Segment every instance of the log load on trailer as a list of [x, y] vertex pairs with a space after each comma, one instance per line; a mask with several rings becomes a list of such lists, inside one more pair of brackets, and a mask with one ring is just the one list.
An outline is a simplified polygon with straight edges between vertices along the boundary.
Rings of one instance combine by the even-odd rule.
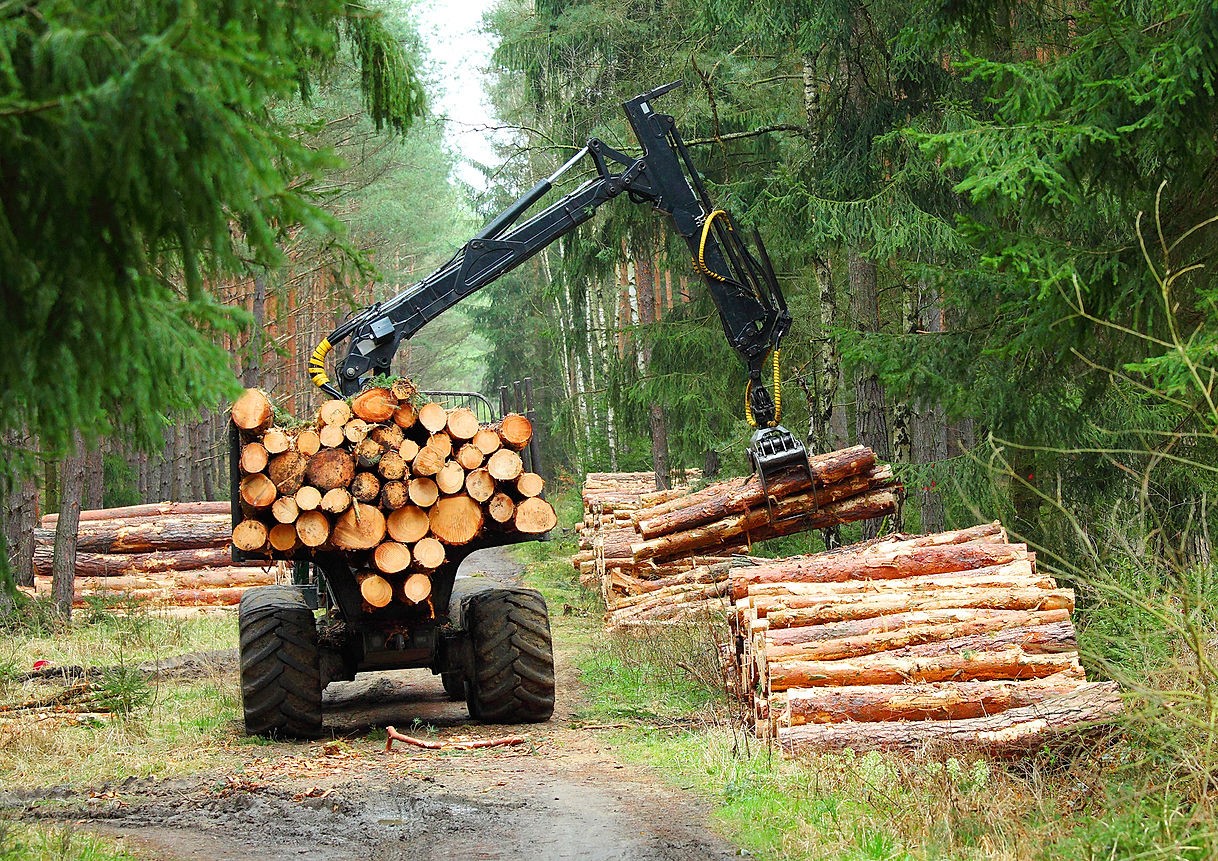
[[[315, 736], [321, 732], [321, 688], [361, 670], [428, 667], [441, 675], [449, 695], [466, 700], [474, 717], [497, 722], [548, 720], [553, 708], [553, 666], [546, 606], [535, 591], [456, 579], [457, 564], [473, 549], [535, 539], [555, 524], [538, 476], [522, 472], [518, 452], [528, 440], [521, 423], [504, 416], [494, 446], [485, 425], [462, 416], [456, 429], [451, 412], [373, 382], [388, 373], [400, 346], [441, 313], [513, 269], [593, 217], [600, 206], [621, 196], [664, 212], [686, 244], [720, 315], [725, 335], [746, 365], [745, 416], [756, 429], [748, 450], [764, 498], [771, 480], [792, 470], [809, 472], [804, 444], [779, 423], [778, 354], [792, 319], [759, 235], [751, 245], [727, 212], [712, 203], [672, 117], [653, 110], [652, 101], [677, 86], [679, 81], [627, 100], [622, 107], [643, 154], [632, 158], [595, 139], [491, 221], [440, 268], [399, 295], [354, 314], [319, 344], [307, 363], [310, 378], [333, 399], [322, 405], [315, 423], [294, 433], [274, 427], [270, 405], [251, 395], [234, 406], [231, 457], [235, 554], [299, 560], [302, 584], [252, 590], [243, 597], [240, 614], [242, 682], [247, 732]], [[520, 218], [585, 158], [592, 160], [595, 176], [518, 225]], [[340, 344], [347, 344], [332, 381], [325, 361]], [[397, 429], [403, 438], [395, 449], [387, 440]], [[320, 602], [327, 612], [315, 623], [313, 609]], [[390, 522], [400, 520], [404, 534], [395, 537]]]

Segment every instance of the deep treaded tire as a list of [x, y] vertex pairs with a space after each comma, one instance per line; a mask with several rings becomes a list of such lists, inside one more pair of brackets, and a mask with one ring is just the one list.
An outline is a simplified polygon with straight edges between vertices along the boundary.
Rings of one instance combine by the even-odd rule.
[[241, 597], [239, 616], [241, 679], [246, 733], [301, 738], [318, 738], [322, 733], [322, 690], [315, 619], [299, 590], [289, 586], [269, 586], [249, 589]]
[[473, 653], [473, 676], [470, 680], [468, 702], [471, 716], [488, 723], [521, 723], [546, 721], [552, 716], [554, 705], [554, 673], [551, 636], [546, 605], [540, 594], [533, 591], [491, 590], [472, 598], [469, 610], [469, 632]]

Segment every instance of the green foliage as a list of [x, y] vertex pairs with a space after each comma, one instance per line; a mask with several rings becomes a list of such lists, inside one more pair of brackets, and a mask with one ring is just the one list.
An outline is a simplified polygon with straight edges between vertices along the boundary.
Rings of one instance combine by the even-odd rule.
[[5, 18], [0, 34], [0, 153], [6, 191], [0, 216], [0, 263], [6, 314], [0, 331], [10, 355], [0, 374], [0, 413], [3, 426], [34, 429], [46, 448], [63, 450], [75, 429], [92, 438], [121, 426], [135, 443], [150, 448], [159, 440], [161, 415], [214, 404], [236, 387], [216, 335], [233, 332], [247, 318], [218, 304], [205, 287], [208, 281], [279, 261], [282, 232], [297, 226], [332, 233], [339, 224], [314, 202], [309, 181], [333, 161], [328, 151], [311, 151], [268, 108], [269, 102], [308, 90], [308, 82], [336, 60], [342, 24], [364, 64], [369, 103], [376, 121], [403, 130], [421, 109], [420, 90], [408, 63], [367, 10], [333, 0], [283, 5], [255, 1], [229, 4], [92, 2], [50, 2], [22, 8]]

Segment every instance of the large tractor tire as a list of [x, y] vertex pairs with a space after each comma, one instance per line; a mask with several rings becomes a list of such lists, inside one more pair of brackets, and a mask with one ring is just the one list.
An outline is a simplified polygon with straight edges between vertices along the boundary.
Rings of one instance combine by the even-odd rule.
[[315, 618], [299, 589], [288, 586], [267, 586], [247, 590], [242, 596], [239, 612], [240, 660], [245, 729], [247, 733], [280, 737], [317, 738], [322, 734], [322, 689]]
[[471, 601], [468, 612], [468, 628], [472, 649], [472, 676], [469, 680], [467, 701], [471, 716], [486, 723], [522, 723], [546, 721], [552, 716], [554, 705], [554, 671], [551, 636], [546, 605], [540, 594], [534, 591], [493, 589], [475, 596]]

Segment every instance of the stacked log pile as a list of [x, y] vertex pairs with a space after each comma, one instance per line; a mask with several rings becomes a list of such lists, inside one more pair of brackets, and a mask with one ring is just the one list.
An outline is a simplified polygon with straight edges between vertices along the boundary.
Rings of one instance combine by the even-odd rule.
[[[611, 522], [593, 518], [597, 531], [572, 561], [581, 572], [581, 582], [598, 586], [607, 606], [607, 626], [615, 628], [685, 620], [724, 609], [732, 557], [747, 553], [752, 542], [895, 513], [901, 490], [888, 466], [877, 463], [874, 451], [858, 446], [809, 458], [809, 470], [791, 469], [773, 477], [766, 488], [756, 475], [714, 483], [697, 491], [638, 497], [641, 503], [630, 509], [629, 520], [616, 514]], [[615, 506], [620, 504], [620, 495], [609, 496]], [[607, 493], [595, 499], [603, 507]]]
[[851, 748], [916, 749], [935, 743], [959, 743], [1003, 753], [1037, 746], [1059, 732], [1112, 716], [1121, 706], [1114, 683], [1087, 683], [1081, 666], [1071, 617], [1075, 596], [1036, 569], [1035, 556], [1023, 544], [1011, 543], [999, 523], [921, 537], [894, 536], [825, 553], [740, 565], [730, 572], [737, 677], [733, 686], [743, 694], [760, 736], [777, 738], [784, 750]]
[[231, 529], [233, 545], [246, 553], [277, 559], [306, 559], [323, 552], [343, 553], [355, 571], [365, 603], [373, 610], [396, 600], [415, 605], [430, 600], [433, 573], [447, 561], [449, 548], [478, 542], [506, 543], [544, 534], [557, 524], [554, 509], [541, 495], [545, 485], [540, 475], [524, 471], [520, 453], [532, 437], [532, 425], [523, 415], [509, 414], [494, 426], [481, 425], [472, 411], [462, 408], [449, 411], [436, 402], [416, 403], [417, 393], [407, 380], [399, 380], [390, 387], [369, 388], [352, 399], [323, 402], [312, 422], [291, 427], [276, 426], [269, 399], [260, 390], [248, 389], [232, 407], [232, 421], [241, 433], [239, 504], [245, 517]]
[[[169, 502], [117, 508], [82, 511], [77, 532], [76, 573], [74, 603], [81, 607], [94, 597], [121, 597], [126, 600], [172, 606], [225, 606], [239, 604], [241, 594], [249, 587], [274, 583], [277, 573], [265, 564], [234, 565], [231, 556], [231, 516], [228, 502]], [[50, 595], [54, 537], [58, 514], [45, 515], [35, 533], [35, 593]]]

